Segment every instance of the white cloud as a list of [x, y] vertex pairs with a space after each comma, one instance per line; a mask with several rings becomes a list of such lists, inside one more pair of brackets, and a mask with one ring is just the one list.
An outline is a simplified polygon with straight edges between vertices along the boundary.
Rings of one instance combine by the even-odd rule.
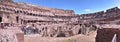
[[85, 9], [84, 11], [88, 12], [92, 10], [89, 9]]
[[120, 1], [120, 0], [116, 0], [116, 1]]
[[117, 7], [120, 8], [120, 6]]
[[116, 5], [114, 5], [120, 8], [120, 0], [117, 0], [116, 3]]
[[120, 1], [117, 5], [120, 9]]

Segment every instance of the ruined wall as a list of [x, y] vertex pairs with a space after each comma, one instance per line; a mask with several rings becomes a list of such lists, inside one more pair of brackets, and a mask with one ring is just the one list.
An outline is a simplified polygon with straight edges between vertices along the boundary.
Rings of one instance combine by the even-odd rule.
[[24, 34], [19, 30], [13, 29], [9, 28], [11, 29], [0, 29], [0, 42], [24, 42]]
[[[73, 16], [74, 16], [74, 11], [72, 10], [65, 10], [52, 8], [40, 7], [28, 4], [22, 3], [14, 3], [10, 2], [6, 3], [4, 2], [0, 2], [1, 3], [0, 6], [0, 11], [2, 11], [2, 14], [5, 14], [1, 17], [3, 17], [3, 21], [6, 23], [7, 23], [22, 24], [26, 22], [27, 20], [27, 22], [30, 21], [34, 22], [35, 21], [39, 22], [40, 21], [44, 21], [42, 22], [47, 21], [55, 22], [54, 21], [56, 22], [57, 21], [62, 21], [60, 22], [64, 21], [62, 22], [70, 21]], [[18, 17], [20, 18], [15, 18]]]
[[16, 35], [18, 42], [24, 42], [24, 34], [22, 33], [16, 33]]
[[[62, 21], [69, 22], [73, 21], [74, 22], [84, 20], [91, 20], [89, 21], [93, 20], [91, 21], [104, 20], [102, 19], [117, 17], [115, 16], [119, 15], [120, 11], [120, 9], [116, 7], [106, 10], [106, 12], [102, 11], [93, 13], [90, 13], [82, 15], [75, 15], [74, 11], [72, 10], [66, 10], [53, 8], [41, 7], [42, 6], [39, 7], [35, 5], [28, 4], [24, 3], [13, 3], [11, 2], [5, 3], [4, 2], [0, 4], [0, 10], [6, 12], [8, 12], [8, 15], [10, 13], [18, 15], [17, 16], [21, 17], [20, 18], [19, 24], [22, 23], [20, 22], [25, 20], [28, 19], [30, 21], [37, 21], [35, 20], [40, 21], [42, 20], [47, 21]], [[40, 19], [37, 17], [44, 17], [44, 19]], [[32, 16], [30, 17], [22, 17], [25, 15], [26, 16]], [[19, 16], [20, 15], [22, 14], [23, 16]], [[15, 17], [16, 19], [16, 16], [14, 16]], [[35, 18], [34, 20], [32, 19]], [[16, 21], [15, 19], [13, 20]], [[25, 22], [21, 22], [23, 23]], [[31, 18], [32, 17], [34, 18]]]
[[[6, 3], [5, 2], [1, 3], [2, 7], [6, 9], [13, 11], [17, 11], [19, 13], [20, 12], [21, 13], [25, 13], [23, 14], [28, 13], [33, 14], [46, 15], [50, 15], [55, 16], [53, 15], [64, 16], [73, 16], [75, 14], [73, 10], [65, 10], [61, 9], [51, 8], [39, 6], [28, 4], [24, 3], [20, 3], [10, 2]], [[6, 7], [4, 7], [4, 6], [5, 6]], [[9, 8], [8, 9], [8, 7], [9, 7]], [[12, 8], [11, 9], [11, 7], [12, 7]]]
[[12, 2], [12, 0], [0, 0], [0, 2]]
[[102, 29], [98, 29], [96, 37], [96, 42], [111, 42], [115, 33], [117, 36], [116, 40], [117, 38], [117, 42], [120, 42], [120, 32], [119, 34], [120, 30], [117, 28], [104, 28]]
[[107, 10], [105, 11], [107, 12], [103, 11], [92, 13], [84, 14], [80, 15], [81, 18], [82, 16], [83, 20], [88, 20], [93, 19], [94, 20], [98, 19], [99, 20], [107, 18], [119, 16], [120, 12], [120, 9], [117, 7], [113, 7], [115, 8], [111, 8]]
[[[86, 35], [90, 35], [88, 34], [92, 31], [94, 31], [98, 28], [94, 25], [92, 24], [70, 24], [62, 23], [58, 23], [56, 24], [42, 25], [36, 25], [36, 28], [39, 30], [37, 30], [39, 35], [42, 37], [68, 37], [80, 34]], [[30, 35], [35, 33], [32, 32], [27, 32], [29, 31], [24, 32], [24, 30], [22, 31], [26, 34], [24, 35]], [[27, 28], [28, 27], [24, 27], [21, 29]], [[32, 30], [33, 29], [29, 30], [32, 31]], [[28, 29], [24, 29], [26, 30]], [[32, 27], [31, 26], [31, 28], [32, 28]]]

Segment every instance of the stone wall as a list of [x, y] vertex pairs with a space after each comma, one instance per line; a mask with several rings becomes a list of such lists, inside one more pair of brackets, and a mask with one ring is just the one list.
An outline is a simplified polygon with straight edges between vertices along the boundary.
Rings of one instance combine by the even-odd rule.
[[24, 33], [19, 29], [21, 28], [15, 27], [6, 27], [2, 29], [0, 27], [0, 42], [24, 42]]
[[[38, 31], [38, 34], [42, 36], [43, 37], [68, 37], [80, 34], [86, 35], [90, 35], [88, 34], [92, 31], [94, 31], [98, 28], [94, 25], [92, 24], [71, 24], [67, 23], [69, 24], [63, 23], [59, 23], [61, 24], [52, 24], [40, 25], [36, 25], [36, 28], [39, 29], [35, 31]], [[27, 31], [23, 33], [25, 33], [27, 35], [35, 34], [32, 32]], [[35, 30], [33, 29], [32, 29], [31, 25], [29, 28], [31, 28], [31, 30], [29, 31]], [[27, 28], [28, 27], [26, 27], [25, 27], [22, 29]], [[26, 30], [28, 29], [26, 29], [24, 29]], [[24, 30], [23, 30], [23, 31], [24, 31]]]
[[[16, 18], [18, 15], [19, 19], [19, 23], [17, 24], [21, 24], [25, 22], [23, 21], [41, 21], [45, 22], [46, 21], [57, 22], [61, 21], [62, 22], [73, 22], [85, 20], [94, 21], [99, 21], [97, 22], [104, 21], [108, 21], [103, 19], [113, 18], [117, 16], [119, 16], [120, 12], [120, 9], [116, 7], [106, 10], [106, 12], [102, 11], [93, 13], [90, 13], [82, 15], [75, 15], [74, 11], [72, 10], [66, 10], [53, 8], [41, 7], [42, 6], [39, 7], [35, 5], [28, 4], [24, 3], [11, 3], [13, 2], [4, 3], [4, 2], [0, 4], [0, 11], [5, 11], [3, 13], [7, 14], [10, 15], [8, 14], [15, 15], [9, 20], [13, 19], [12, 20], [14, 20], [14, 22], [12, 21], [13, 22], [11, 23], [15, 23], [17, 19]], [[4, 19], [5, 21], [9, 21], [6, 19], [6, 20]], [[5, 13], [6, 12], [8, 13]], [[24, 17], [25, 16], [27, 17]]]
[[24, 34], [22, 33], [16, 33], [16, 35], [18, 42], [24, 42]]
[[111, 42], [115, 33], [117, 36], [116, 40], [117, 38], [117, 42], [120, 42], [120, 33], [118, 32], [120, 32], [119, 28], [104, 28], [102, 29], [98, 29], [96, 37], [96, 42]]
[[117, 16], [119, 16], [120, 12], [120, 9], [117, 7], [113, 7], [115, 8], [111, 8], [107, 10], [105, 11], [107, 12], [103, 11], [93, 13], [83, 14], [78, 16], [82, 17], [82, 20], [97, 20], [95, 19], [99, 20], [109, 18], [113, 18]]
[[[11, 12], [17, 11], [17, 15], [18, 13], [22, 13], [26, 14], [24, 13], [35, 14], [46, 15], [50, 15], [55, 16], [53, 15], [64, 16], [73, 16], [75, 14], [73, 10], [65, 10], [61, 9], [51, 8], [39, 6], [29, 4], [23, 3], [18, 3], [12, 2], [4, 3], [5, 2], [1, 3], [0, 9], [1, 8], [2, 9], [3, 8], [8, 10], [9, 11], [13, 11]], [[5, 7], [4, 8], [4, 6], [5, 6]]]

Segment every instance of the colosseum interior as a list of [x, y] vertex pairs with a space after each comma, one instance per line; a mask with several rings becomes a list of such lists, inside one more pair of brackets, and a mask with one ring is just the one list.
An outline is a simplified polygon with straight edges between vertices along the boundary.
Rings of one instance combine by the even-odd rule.
[[120, 31], [119, 27], [120, 23], [120, 9], [117, 7], [115, 7], [108, 9], [107, 10], [93, 13], [84, 14], [80, 15], [75, 15], [77, 14], [73, 11], [75, 10], [68, 10], [52, 8], [45, 7], [33, 5], [25, 3], [22, 3], [14, 2], [11, 0], [0, 0], [0, 42], [113, 42], [113, 41], [115, 38], [117, 42], [120, 42]]

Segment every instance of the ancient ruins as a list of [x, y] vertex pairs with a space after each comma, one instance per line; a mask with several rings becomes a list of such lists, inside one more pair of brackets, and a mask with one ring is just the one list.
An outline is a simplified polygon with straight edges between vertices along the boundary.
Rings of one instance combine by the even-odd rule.
[[[79, 15], [75, 14], [73, 10], [68, 10], [52, 8], [45, 7], [33, 5], [25, 3], [22, 3], [14, 2], [11, 0], [0, 0], [0, 42], [25, 42], [24, 39], [26, 36], [37, 35], [41, 37], [69, 37], [81, 34], [84, 35], [90, 35], [90, 33], [94, 31], [98, 31], [97, 33], [103, 34], [105, 33], [100, 33], [101, 30], [105, 30], [104, 29], [105, 26], [108, 30], [110, 29], [112, 31], [110, 28], [116, 28], [116, 27], [106, 27], [106, 25], [111, 25], [113, 24], [114, 26], [116, 25], [120, 25], [120, 9], [117, 7], [112, 8], [105, 11], [103, 11], [92, 13], [85, 14]], [[101, 41], [99, 40], [101, 35], [97, 35], [96, 38], [96, 42], [104, 42], [106, 41]], [[110, 37], [113, 38], [113, 36]], [[114, 35], [113, 33], [112, 35]]]

